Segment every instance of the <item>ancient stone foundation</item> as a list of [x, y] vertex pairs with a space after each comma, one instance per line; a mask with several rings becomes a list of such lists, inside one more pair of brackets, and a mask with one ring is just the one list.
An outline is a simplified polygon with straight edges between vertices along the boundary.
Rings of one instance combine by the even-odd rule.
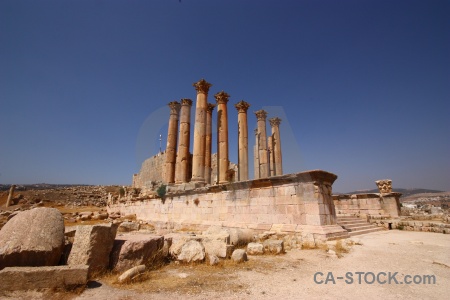
[[352, 215], [364, 217], [370, 215], [388, 215], [391, 217], [398, 217], [400, 214], [400, 205], [399, 199], [402, 193], [394, 193], [381, 194], [375, 193], [346, 195], [333, 195], [333, 199], [337, 215]]
[[138, 219], [175, 228], [187, 227], [203, 229], [213, 225], [234, 228], [246, 228], [263, 231], [272, 230], [296, 233], [303, 235], [314, 235], [314, 239], [330, 239], [340, 237], [348, 237], [348, 233], [341, 227], [336, 224], [336, 214], [331, 193], [331, 186], [338, 176], [331, 173], [319, 170], [225, 184], [185, 190], [180, 189], [175, 186], [169, 188], [164, 199], [152, 199], [141, 201], [113, 204], [108, 209], [108, 213], [119, 212], [123, 215], [135, 214]]

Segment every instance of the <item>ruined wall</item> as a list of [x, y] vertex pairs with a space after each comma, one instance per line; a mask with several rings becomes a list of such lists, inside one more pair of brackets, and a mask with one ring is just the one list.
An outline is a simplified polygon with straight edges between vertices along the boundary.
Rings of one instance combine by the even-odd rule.
[[354, 215], [358, 216], [377, 215], [389, 215], [392, 217], [398, 217], [400, 214], [400, 193], [386, 193], [382, 194], [376, 193], [369, 193], [371, 194], [333, 195], [333, 200], [337, 215]]
[[151, 188], [151, 182], [161, 182], [165, 175], [165, 152], [161, 152], [156, 155], [151, 157], [147, 159], [142, 163], [140, 171], [137, 176], [133, 176], [133, 187], [140, 188]]
[[278, 230], [295, 232], [310, 233], [322, 238], [345, 237], [349, 234], [336, 223], [336, 215], [331, 194], [331, 185], [338, 176], [324, 171], [310, 171], [300, 173], [226, 184], [175, 192], [168, 192], [164, 201], [159, 199], [113, 204], [107, 209], [111, 213], [117, 211], [124, 215], [136, 214], [137, 218], [155, 223], [160, 223], [187, 226], [204, 226], [217, 225], [227, 227], [249, 228], [260, 230]]
[[[162, 182], [165, 177], [165, 165], [166, 153], [162, 152], [158, 154], [147, 159], [142, 163], [141, 168], [139, 173], [133, 175], [133, 187], [138, 188], [143, 188], [152, 189], [152, 182]], [[213, 185], [217, 180], [217, 153], [211, 154], [211, 165], [212, 169], [211, 174], [211, 181]], [[192, 153], [190, 159], [188, 166], [188, 173], [189, 179], [192, 175]], [[230, 166], [229, 168], [234, 170], [237, 177], [238, 166], [230, 161]]]

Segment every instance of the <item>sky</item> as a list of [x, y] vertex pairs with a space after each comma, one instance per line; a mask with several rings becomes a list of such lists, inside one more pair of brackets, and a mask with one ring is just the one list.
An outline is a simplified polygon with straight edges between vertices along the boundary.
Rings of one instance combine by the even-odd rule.
[[[231, 95], [228, 105], [230, 161], [237, 162], [237, 112], [233, 105], [243, 99], [251, 104], [248, 115], [250, 150], [254, 143], [255, 111], [264, 108], [271, 117], [279, 116], [282, 120], [280, 127], [284, 173], [321, 169], [338, 175], [332, 191], [343, 192], [376, 188], [375, 180], [392, 179], [394, 188], [426, 188], [450, 191], [450, 1], [382, 0], [298, 0], [294, 1], [240, 0], [215, 1], [189, 0], [104, 0], [50, 1], [0, 0], [0, 184], [58, 183], [63, 184], [130, 185], [133, 173], [139, 172], [142, 161], [158, 152], [162, 134], [162, 151], [165, 147], [169, 114], [168, 102], [184, 98], [197, 99], [193, 83], [203, 78], [212, 84], [207, 101], [215, 103], [214, 94], [222, 90]], [[216, 138], [213, 128], [213, 151]]]

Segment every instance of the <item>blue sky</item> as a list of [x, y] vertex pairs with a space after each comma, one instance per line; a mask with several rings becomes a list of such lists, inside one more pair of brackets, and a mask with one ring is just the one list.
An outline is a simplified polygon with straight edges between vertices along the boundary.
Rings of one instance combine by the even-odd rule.
[[0, 183], [40, 183], [131, 184], [132, 173], [138, 173], [142, 160], [159, 151], [159, 134], [163, 135], [164, 148], [169, 112], [167, 102], [196, 96], [192, 83], [202, 78], [213, 84], [208, 101], [214, 102], [214, 94], [223, 90], [231, 95], [229, 104], [230, 160], [237, 162], [237, 112], [233, 104], [243, 99], [251, 104], [249, 118], [250, 138], [256, 125], [255, 111], [264, 107], [269, 111], [269, 116], [280, 116], [283, 120], [280, 126], [285, 172], [296, 172], [321, 168], [339, 176], [333, 187], [336, 192], [376, 188], [374, 180], [391, 178], [395, 187], [409, 188], [416, 187], [450, 190], [450, 17], [450, 1], [379, 0], [305, 1], [196, 1], [192, 0], [130, 1], [45, 1], [0, 0]]

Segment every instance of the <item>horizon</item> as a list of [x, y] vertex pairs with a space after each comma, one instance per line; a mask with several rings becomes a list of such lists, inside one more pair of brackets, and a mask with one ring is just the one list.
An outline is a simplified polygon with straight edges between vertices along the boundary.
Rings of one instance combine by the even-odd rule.
[[[193, 130], [196, 94], [192, 84], [202, 78], [212, 84], [207, 101], [215, 104], [214, 94], [223, 90], [231, 95], [228, 105], [229, 145], [230, 161], [237, 163], [237, 114], [234, 104], [241, 100], [249, 101], [249, 174], [253, 178], [253, 130], [256, 126], [255, 110], [266, 109], [270, 117], [279, 116], [282, 120], [280, 127], [284, 174], [319, 169], [338, 175], [332, 192], [376, 189], [375, 180], [390, 178], [394, 189], [421, 186], [427, 189], [450, 191], [450, 118], [450, 55], [450, 3], [446, 1], [329, 1], [242, 1], [215, 2], [205, 1], [106, 1], [6, 0], [0, 2], [0, 83], [0, 136], [0, 181], [15, 184], [37, 184], [32, 182], [84, 182], [88, 185], [131, 185], [133, 173], [138, 173], [143, 160], [156, 154], [159, 149], [159, 134], [163, 136], [161, 149], [165, 149], [170, 101], [189, 98], [194, 101], [191, 112], [191, 134]], [[216, 108], [213, 113], [213, 154], [216, 150]]]

